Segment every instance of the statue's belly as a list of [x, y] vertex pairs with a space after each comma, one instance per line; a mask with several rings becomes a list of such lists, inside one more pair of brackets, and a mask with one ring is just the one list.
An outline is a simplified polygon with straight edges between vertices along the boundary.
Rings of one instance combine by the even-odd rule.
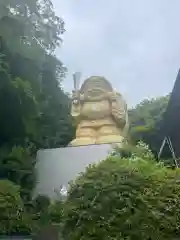
[[81, 109], [81, 116], [88, 119], [98, 119], [103, 118], [111, 115], [111, 110], [110, 103], [107, 101], [101, 101], [99, 102], [90, 102], [84, 103]]

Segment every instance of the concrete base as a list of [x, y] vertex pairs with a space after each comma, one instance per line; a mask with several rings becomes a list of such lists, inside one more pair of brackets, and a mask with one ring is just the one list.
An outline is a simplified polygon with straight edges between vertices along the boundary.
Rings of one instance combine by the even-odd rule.
[[37, 162], [36, 167], [37, 183], [35, 191], [35, 196], [39, 194], [47, 195], [52, 199], [57, 197], [56, 190], [58, 193], [63, 185], [66, 189], [68, 187], [68, 183], [72, 180], [75, 180], [79, 173], [83, 172], [89, 164], [97, 163], [100, 161], [105, 159], [112, 150], [112, 144], [102, 144], [100, 145], [93, 145], [73, 147], [70, 146], [65, 148], [39, 150], [37, 154]]

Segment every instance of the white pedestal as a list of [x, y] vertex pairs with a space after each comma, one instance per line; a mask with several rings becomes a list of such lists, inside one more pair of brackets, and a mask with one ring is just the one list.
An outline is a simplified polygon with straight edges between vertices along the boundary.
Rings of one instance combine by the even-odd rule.
[[52, 199], [58, 196], [55, 190], [60, 191], [60, 188], [63, 186], [67, 187], [69, 182], [77, 177], [79, 173], [83, 172], [89, 164], [97, 163], [100, 161], [105, 159], [112, 150], [112, 144], [102, 144], [100, 145], [93, 145], [74, 147], [70, 147], [54, 149], [39, 150], [37, 154], [36, 174], [37, 178], [37, 183], [34, 195], [42, 194], [48, 196]]

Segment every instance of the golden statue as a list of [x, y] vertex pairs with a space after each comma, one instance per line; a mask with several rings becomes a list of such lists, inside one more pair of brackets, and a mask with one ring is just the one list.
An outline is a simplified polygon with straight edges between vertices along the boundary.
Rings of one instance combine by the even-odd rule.
[[97, 77], [91, 77], [84, 81], [79, 91], [78, 88], [77, 79], [75, 79], [74, 88], [72, 96], [72, 105], [71, 114], [75, 119], [77, 124], [76, 137], [69, 145], [76, 146], [93, 144], [116, 143], [122, 143], [127, 134], [128, 130], [128, 121], [127, 106], [122, 96], [118, 93], [113, 91], [111, 84], [103, 77]]

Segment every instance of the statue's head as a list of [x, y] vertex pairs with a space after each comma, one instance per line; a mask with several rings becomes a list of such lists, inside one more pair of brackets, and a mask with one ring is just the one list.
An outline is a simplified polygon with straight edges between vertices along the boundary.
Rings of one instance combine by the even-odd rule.
[[113, 89], [110, 83], [103, 77], [98, 76], [94, 76], [85, 80], [81, 87], [80, 92], [81, 94], [85, 94], [87, 96], [94, 97], [103, 95], [108, 92], [112, 92], [113, 90]]

